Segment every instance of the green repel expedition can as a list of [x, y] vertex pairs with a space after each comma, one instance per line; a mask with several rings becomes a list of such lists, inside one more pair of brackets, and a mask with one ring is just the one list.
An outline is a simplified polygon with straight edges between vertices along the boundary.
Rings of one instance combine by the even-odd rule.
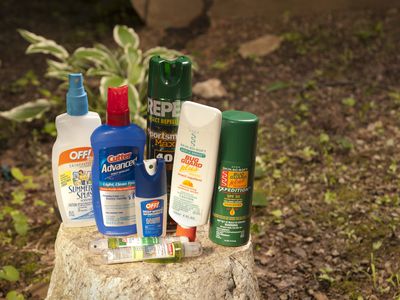
[[219, 152], [219, 161], [216, 175], [217, 175], [213, 199], [213, 203], [211, 212], [209, 237], [214, 243], [225, 246], [241, 246], [248, 242], [250, 234], [250, 223], [252, 200], [255, 157], [257, 138], [258, 120], [257, 116], [249, 112], [235, 111], [234, 110], [222, 112], [222, 122]]
[[[162, 158], [166, 161], [167, 183], [167, 192], [169, 197], [175, 147], [181, 106], [183, 101], [190, 100], [192, 95], [191, 86], [191, 60], [187, 57], [181, 56], [174, 60], [168, 60], [164, 59], [159, 56], [154, 56], [150, 59], [149, 66], [148, 95], [147, 126], [147, 158]], [[167, 230], [172, 231], [176, 229], [176, 224], [168, 215], [167, 226]]]

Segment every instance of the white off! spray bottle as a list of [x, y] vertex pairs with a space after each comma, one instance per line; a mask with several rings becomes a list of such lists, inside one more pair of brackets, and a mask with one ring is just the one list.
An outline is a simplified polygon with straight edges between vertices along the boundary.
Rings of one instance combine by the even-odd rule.
[[207, 223], [209, 215], [213, 192], [221, 126], [221, 113], [218, 109], [197, 103], [186, 101], [182, 106], [180, 117], [176, 144], [171, 186], [169, 213], [172, 219], [178, 224], [177, 231], [177, 236], [187, 236], [191, 242], [195, 240], [196, 227]]
[[53, 180], [58, 206], [64, 225], [70, 227], [77, 227], [95, 225], [92, 203], [92, 182], [91, 169], [93, 157], [92, 149], [90, 143], [90, 137], [95, 128], [101, 125], [101, 119], [97, 113], [88, 111], [88, 101], [86, 92], [83, 86], [83, 79], [82, 74], [69, 74], [69, 89], [66, 97], [67, 107], [67, 112], [56, 117], [57, 138], [52, 151], [52, 162]]

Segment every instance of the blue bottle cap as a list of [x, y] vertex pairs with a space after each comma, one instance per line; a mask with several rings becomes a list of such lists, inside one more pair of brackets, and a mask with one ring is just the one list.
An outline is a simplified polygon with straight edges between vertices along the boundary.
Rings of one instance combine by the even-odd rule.
[[74, 116], [79, 116], [84, 115], [88, 113], [88, 100], [86, 92], [83, 86], [83, 77], [81, 73], [73, 73], [69, 75], [69, 86], [66, 98], [67, 106], [67, 114]]
[[135, 171], [136, 191], [135, 193], [136, 197], [145, 198], [152, 198], [161, 196], [167, 193], [167, 182], [165, 162], [164, 159], [151, 159], [140, 162], [135, 165]]

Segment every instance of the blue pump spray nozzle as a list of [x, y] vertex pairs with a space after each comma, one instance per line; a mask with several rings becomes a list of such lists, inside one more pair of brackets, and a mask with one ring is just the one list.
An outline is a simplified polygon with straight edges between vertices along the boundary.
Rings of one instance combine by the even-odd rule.
[[84, 115], [88, 113], [88, 103], [87, 94], [84, 88], [83, 83], [83, 77], [81, 73], [73, 73], [69, 75], [69, 86], [66, 99], [67, 105], [67, 113], [72, 116], [79, 116]]

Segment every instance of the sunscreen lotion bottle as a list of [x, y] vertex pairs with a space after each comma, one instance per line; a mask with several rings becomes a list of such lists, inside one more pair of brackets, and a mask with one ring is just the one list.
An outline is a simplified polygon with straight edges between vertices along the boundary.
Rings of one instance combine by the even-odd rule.
[[94, 155], [92, 171], [93, 179], [93, 205], [97, 227], [101, 234], [116, 236], [120, 236], [136, 234], [136, 225], [134, 201], [135, 183], [135, 163], [143, 160], [143, 156], [145, 140], [145, 131], [138, 126], [130, 123], [130, 117], [128, 105], [128, 86], [121, 86], [123, 87], [108, 88], [107, 115], [107, 122], [95, 130], [91, 137], [91, 142]]
[[178, 224], [177, 231], [177, 236], [187, 236], [191, 241], [195, 240], [196, 227], [207, 223], [209, 215], [214, 186], [215, 175], [221, 126], [221, 113], [218, 109], [192, 102], [186, 101], [182, 106], [177, 137], [171, 187], [169, 213], [171, 217]]
[[67, 112], [57, 116], [55, 121], [57, 132], [57, 138], [52, 150], [52, 167], [54, 187], [58, 206], [64, 226], [71, 227], [79, 227], [95, 225], [92, 202], [92, 183], [91, 168], [93, 156], [90, 144], [90, 136], [95, 129], [102, 124], [98, 113], [88, 111], [88, 101], [86, 92], [83, 86], [83, 79], [82, 74], [69, 74], [69, 87], [66, 98]]
[[137, 226], [137, 231], [138, 237], [158, 237], [166, 235], [167, 215], [167, 183], [165, 163], [164, 159], [150, 159], [137, 164], [135, 168], [136, 189], [135, 196], [135, 203]]

